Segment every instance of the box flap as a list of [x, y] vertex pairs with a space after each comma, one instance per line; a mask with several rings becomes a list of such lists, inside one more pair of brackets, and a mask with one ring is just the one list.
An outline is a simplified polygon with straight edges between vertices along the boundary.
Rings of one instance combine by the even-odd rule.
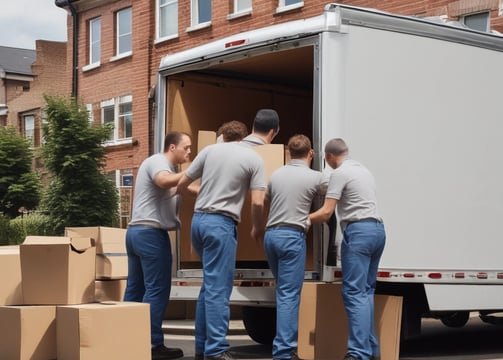
[[26, 245], [38, 245], [59, 244], [70, 244], [71, 242], [71, 238], [69, 237], [47, 236], [27, 236], [21, 246]]
[[72, 237], [71, 240], [71, 244], [72, 250], [81, 253], [81, 252], [85, 252], [86, 250], [95, 246], [95, 241], [93, 238], [85, 237]]

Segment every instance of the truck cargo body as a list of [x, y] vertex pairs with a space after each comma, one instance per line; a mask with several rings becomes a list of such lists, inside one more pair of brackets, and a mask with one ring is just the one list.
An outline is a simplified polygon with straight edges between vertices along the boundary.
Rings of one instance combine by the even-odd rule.
[[[375, 10], [328, 4], [320, 16], [242, 33], [182, 52], [165, 56], [161, 62], [158, 79], [158, 108], [155, 143], [160, 150], [165, 131], [178, 130], [190, 132], [195, 140], [199, 130], [216, 130], [224, 121], [239, 120], [250, 126], [258, 108], [275, 108], [280, 116], [280, 132], [274, 143], [285, 144], [292, 135], [302, 133], [312, 138], [315, 154], [312, 168], [324, 169], [323, 146], [330, 138], [343, 137], [350, 147], [350, 156], [366, 165], [375, 176], [378, 188], [378, 206], [386, 227], [387, 243], [380, 265], [378, 291], [404, 296], [405, 321], [413, 331], [424, 314], [438, 314], [448, 325], [459, 326], [469, 311], [497, 311], [503, 309], [503, 243], [499, 223], [503, 217], [503, 140], [503, 110], [499, 88], [503, 82], [503, 37], [450, 25], [438, 21], [393, 15]], [[262, 249], [250, 250], [251, 240], [240, 234], [235, 288], [231, 300], [242, 304], [274, 305], [274, 283]], [[173, 298], [196, 299], [202, 273], [197, 257], [190, 251], [190, 211], [182, 218], [185, 230], [178, 235], [177, 274], [172, 293]], [[325, 265], [329, 238], [327, 225], [313, 226], [310, 232], [306, 280], [334, 281], [340, 277], [340, 268]], [[184, 201], [183, 206], [190, 209], [190, 201]]]

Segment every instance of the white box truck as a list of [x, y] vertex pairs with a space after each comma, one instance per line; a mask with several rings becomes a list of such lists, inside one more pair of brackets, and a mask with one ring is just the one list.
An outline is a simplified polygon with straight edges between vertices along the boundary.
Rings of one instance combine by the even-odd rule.
[[[377, 178], [379, 208], [386, 226], [387, 242], [379, 269], [378, 292], [404, 296], [402, 335], [412, 335], [420, 331], [421, 316], [436, 316], [449, 326], [464, 326], [471, 311], [480, 311], [484, 316], [503, 309], [503, 230], [500, 226], [503, 219], [503, 111], [501, 89], [503, 85], [503, 38], [497, 34], [479, 32], [438, 20], [399, 16], [370, 9], [328, 4], [319, 16], [240, 33], [181, 52], [167, 55], [162, 59], [158, 75], [157, 101], [156, 146], [160, 149], [165, 132], [174, 129], [197, 134], [197, 130], [214, 130], [225, 121], [240, 120], [250, 125], [257, 108], [275, 108], [280, 116], [281, 130], [277, 143], [286, 143], [291, 134], [304, 133], [312, 138], [316, 155], [312, 166], [318, 170], [324, 167], [323, 146], [330, 139], [338, 136], [347, 140], [351, 156], [366, 165]], [[265, 257], [245, 251], [238, 255], [235, 286], [231, 301], [245, 305], [244, 322], [252, 338], [260, 342], [270, 341], [273, 333], [274, 282]], [[197, 258], [190, 254], [190, 233], [178, 235], [177, 268], [172, 295], [176, 299], [196, 299], [202, 274]], [[305, 280], [334, 281], [340, 279], [340, 267], [326, 265], [330, 239], [326, 224], [311, 228]], [[251, 241], [240, 237], [240, 246]], [[184, 227], [189, 228], [190, 220], [187, 216]]]

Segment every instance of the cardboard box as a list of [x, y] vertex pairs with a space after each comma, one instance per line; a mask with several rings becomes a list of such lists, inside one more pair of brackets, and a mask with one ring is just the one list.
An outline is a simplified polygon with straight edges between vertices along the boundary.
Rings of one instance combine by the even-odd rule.
[[[302, 289], [299, 316], [298, 347], [298, 354], [301, 359], [330, 360], [343, 358], [347, 350], [348, 323], [342, 300], [341, 284], [335, 283], [305, 282]], [[400, 333], [402, 306], [402, 298], [397, 296], [375, 295], [374, 299], [375, 313], [375, 330], [380, 342], [381, 360], [399, 360]]]
[[69, 227], [65, 228], [65, 236], [72, 237], [89, 237], [94, 239], [96, 243], [96, 279], [117, 279], [126, 278], [128, 274], [128, 263], [125, 239], [127, 230], [122, 228], [102, 227], [99, 226], [95, 227]]
[[33, 360], [41, 360], [56, 359], [56, 306], [4, 306], [0, 308], [0, 359]]
[[0, 305], [19, 305], [23, 304], [21, 278], [20, 251], [18, 246], [0, 246]]
[[108, 359], [135, 360], [151, 358], [150, 322], [149, 304], [128, 302], [111, 302], [102, 303], [62, 306], [58, 306], [56, 315], [57, 329], [57, 360], [85, 360]]
[[128, 281], [124, 279], [110, 279], [108, 280], [95, 280], [95, 299], [97, 302], [110, 301], [123, 301], [126, 287]]
[[45, 236], [28, 236], [20, 247], [20, 251], [23, 297], [24, 304], [31, 305], [49, 304], [49, 305], [90, 303], [94, 301], [96, 250], [93, 239], [87, 238], [53, 237]]

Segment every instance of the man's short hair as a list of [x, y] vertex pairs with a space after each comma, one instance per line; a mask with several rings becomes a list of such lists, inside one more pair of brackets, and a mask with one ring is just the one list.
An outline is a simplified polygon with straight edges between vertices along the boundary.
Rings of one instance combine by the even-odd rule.
[[344, 140], [340, 138], [335, 138], [328, 141], [325, 146], [325, 153], [329, 153], [337, 156], [342, 154], [348, 151], [348, 148]]
[[256, 114], [253, 125], [253, 131], [262, 134], [266, 134], [272, 129], [276, 134], [279, 130], [279, 117], [276, 111], [272, 109], [259, 109]]
[[298, 134], [291, 137], [288, 142], [288, 148], [290, 155], [291, 159], [296, 159], [305, 158], [308, 154], [311, 149], [311, 142], [307, 136], [300, 134]]
[[166, 134], [164, 142], [164, 152], [168, 152], [170, 145], [174, 145], [177, 146], [181, 141], [184, 135], [185, 136], [191, 137], [186, 133], [177, 131], [173, 131]]
[[248, 135], [248, 130], [246, 125], [242, 122], [233, 120], [225, 123], [220, 126], [217, 132], [217, 137], [221, 135], [224, 142], [239, 141]]

